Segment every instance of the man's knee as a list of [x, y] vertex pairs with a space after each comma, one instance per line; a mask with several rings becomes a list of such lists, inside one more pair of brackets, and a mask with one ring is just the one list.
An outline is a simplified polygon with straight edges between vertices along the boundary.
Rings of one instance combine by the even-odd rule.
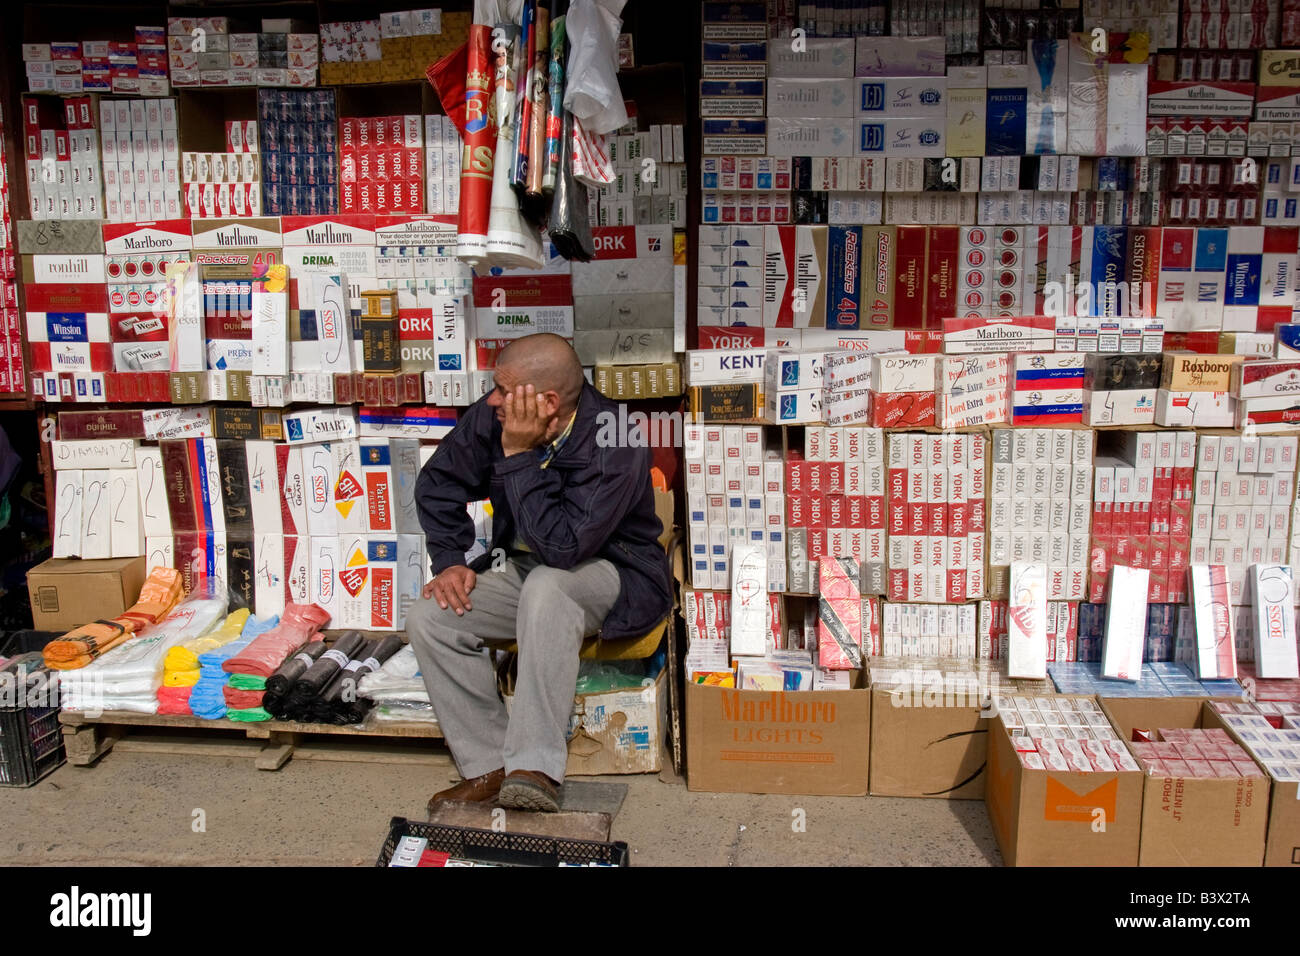
[[520, 606], [521, 612], [527, 607], [544, 609], [558, 601], [565, 601], [569, 599], [568, 587], [572, 576], [570, 572], [542, 565], [529, 572], [523, 583], [520, 598]]
[[406, 628], [409, 640], [413, 642], [418, 640], [430, 644], [446, 641], [455, 633], [457, 616], [454, 610], [441, 608], [434, 599], [421, 599], [414, 602], [407, 611], [406, 620]]

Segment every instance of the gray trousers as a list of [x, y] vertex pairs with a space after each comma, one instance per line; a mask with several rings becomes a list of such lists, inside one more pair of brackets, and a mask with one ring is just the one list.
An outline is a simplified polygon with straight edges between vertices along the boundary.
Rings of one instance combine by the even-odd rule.
[[[469, 779], [499, 769], [537, 771], [562, 782], [567, 761], [567, 734], [580, 662], [578, 654], [584, 636], [595, 633], [619, 595], [620, 579], [614, 565], [603, 559], [591, 559], [568, 571], [543, 566], [529, 553], [510, 557], [500, 570], [480, 573], [469, 599], [473, 609], [460, 616], [451, 608], [443, 610], [434, 599], [417, 601], [408, 611], [407, 632], [439, 723], [462, 777]], [[509, 717], [499, 695], [489, 646], [518, 640], [518, 676]]]

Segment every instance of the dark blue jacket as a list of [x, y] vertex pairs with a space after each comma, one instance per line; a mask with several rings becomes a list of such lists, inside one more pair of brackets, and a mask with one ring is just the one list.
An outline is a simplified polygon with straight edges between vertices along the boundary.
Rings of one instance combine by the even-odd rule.
[[470, 406], [421, 471], [415, 493], [434, 573], [464, 563], [464, 554], [474, 544], [473, 526], [466, 509], [467, 502], [490, 498], [493, 508], [492, 540], [488, 551], [470, 566], [479, 574], [491, 566], [494, 549], [509, 549], [518, 534], [546, 566], [567, 570], [592, 557], [606, 558], [617, 567], [621, 582], [620, 595], [605, 620], [599, 636], [611, 639], [641, 637], [667, 615], [671, 605], [667, 557], [658, 540], [663, 528], [654, 510], [650, 449], [617, 443], [601, 448], [596, 437], [609, 414], [617, 422], [617, 405], [585, 384], [571, 434], [544, 470], [533, 450], [505, 458], [501, 448], [501, 424], [484, 398]]

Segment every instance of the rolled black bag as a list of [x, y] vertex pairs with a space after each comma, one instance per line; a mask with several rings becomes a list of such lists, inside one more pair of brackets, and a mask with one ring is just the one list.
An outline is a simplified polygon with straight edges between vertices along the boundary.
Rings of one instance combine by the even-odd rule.
[[284, 696], [268, 691], [264, 693], [262, 706], [274, 719], [284, 719], [288, 716], [285, 708], [286, 700]]
[[[361, 723], [370, 708], [370, 701], [360, 697], [358, 691], [359, 683], [364, 676], [378, 669], [401, 649], [403, 645], [401, 638], [394, 634], [373, 642], [357, 659], [349, 663], [343, 681], [331, 686], [324, 697], [333, 709], [334, 722], [341, 724]], [[351, 700], [345, 700], [343, 692], [348, 678], [352, 680]]]
[[595, 246], [588, 215], [587, 187], [573, 175], [570, 143], [573, 132], [573, 116], [567, 109], [564, 114], [562, 130], [562, 157], [551, 209], [549, 235], [559, 254], [570, 261], [590, 262], [595, 256]]
[[266, 691], [281, 698], [288, 697], [294, 684], [322, 655], [327, 650], [324, 640], [316, 640], [309, 643], [285, 661], [266, 681]]
[[293, 683], [290, 695], [290, 707], [291, 711], [313, 699], [318, 698], [328, 685], [366, 642], [358, 631], [348, 631], [339, 637], [330, 649], [324, 651], [316, 661]]
[[347, 669], [343, 667], [334, 677], [321, 695], [306, 702], [304, 706], [305, 719], [318, 723], [333, 724], [338, 723], [335, 705], [328, 698], [332, 693], [336, 700], [341, 696], [343, 687], [349, 676]]

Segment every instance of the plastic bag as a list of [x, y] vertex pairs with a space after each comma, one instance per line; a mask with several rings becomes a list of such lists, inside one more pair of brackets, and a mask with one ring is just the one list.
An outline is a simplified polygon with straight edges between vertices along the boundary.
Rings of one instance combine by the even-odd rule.
[[628, 117], [617, 78], [618, 63], [617, 42], [621, 27], [620, 14], [626, 0], [573, 0], [566, 18], [566, 31], [570, 45], [568, 73], [563, 105], [581, 120], [590, 133], [602, 134], [614, 131], [627, 124]]
[[[588, 216], [587, 187], [575, 178], [573, 170], [572, 149], [565, 149], [553, 199], [549, 232], [551, 239], [560, 255], [569, 260], [587, 262], [595, 257], [594, 241]], [[564, 117], [562, 141], [569, 144], [572, 140], [574, 116], [566, 110]]]
[[265, 677], [270, 677], [289, 655], [312, 640], [315, 635], [329, 620], [328, 612], [316, 605], [290, 604], [277, 626], [254, 640], [236, 655], [224, 661], [221, 668], [227, 673], [255, 674]]
[[412, 702], [429, 702], [427, 692], [413, 648], [408, 645], [400, 650], [378, 670], [363, 676], [358, 685], [358, 694], [377, 702], [407, 701]]
[[599, 693], [638, 688], [646, 677], [645, 663], [639, 661], [600, 662], [583, 660], [574, 693], [580, 694]]
[[138, 709], [128, 705], [137, 694], [148, 693], [156, 707], [156, 692], [161, 683], [164, 657], [173, 646], [206, 633], [226, 614], [226, 596], [216, 597], [209, 590], [180, 602], [161, 623], [147, 627], [137, 636], [107, 652], [83, 668], [65, 673], [61, 684], [64, 709], [90, 710], [103, 709]]

